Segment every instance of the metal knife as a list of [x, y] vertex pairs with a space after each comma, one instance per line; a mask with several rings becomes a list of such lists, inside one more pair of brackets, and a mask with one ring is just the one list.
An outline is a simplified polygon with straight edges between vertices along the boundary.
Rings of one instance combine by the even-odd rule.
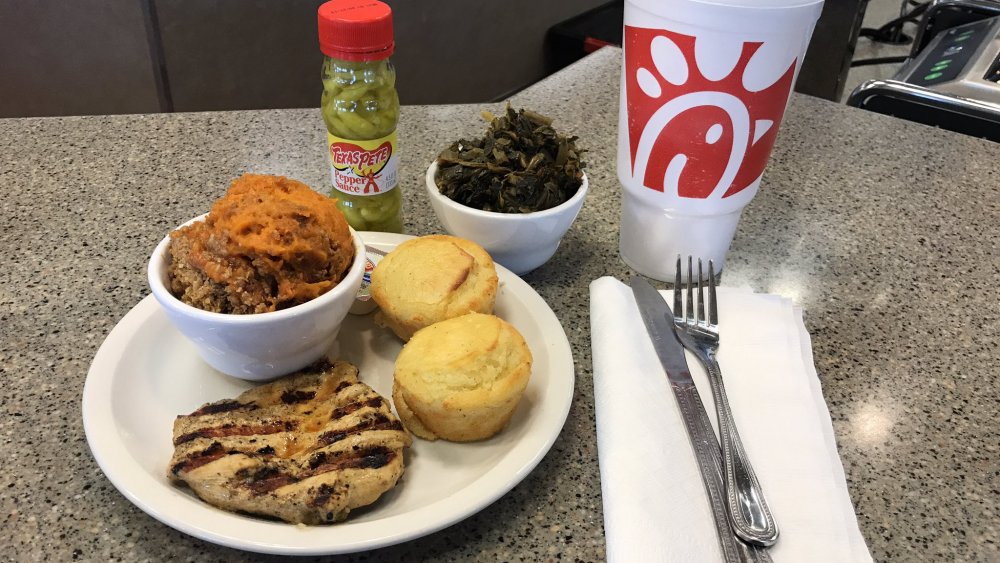
[[724, 559], [727, 563], [746, 562], [770, 562], [771, 558], [765, 548], [747, 544], [737, 537], [731, 527], [725, 505], [726, 501], [720, 445], [712, 429], [708, 415], [691, 376], [683, 348], [674, 331], [673, 314], [658, 291], [643, 278], [636, 276], [631, 279], [630, 284], [639, 310], [658, 357], [665, 371], [685, 424], [709, 499]]

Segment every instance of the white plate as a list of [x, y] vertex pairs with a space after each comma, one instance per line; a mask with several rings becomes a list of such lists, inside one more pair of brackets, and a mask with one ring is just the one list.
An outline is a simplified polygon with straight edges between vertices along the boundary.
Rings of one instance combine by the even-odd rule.
[[[172, 424], [176, 415], [191, 412], [204, 403], [238, 395], [253, 384], [217, 373], [199, 358], [194, 348], [171, 324], [151, 295], [144, 299], [119, 322], [101, 346], [89, 370], [83, 394], [83, 420], [88, 443], [103, 472], [125, 497], [156, 519], [180, 531], [214, 543], [262, 553], [309, 555], [348, 553], [392, 545], [432, 533], [476, 513], [512, 489], [542, 460], [563, 427], [573, 396], [574, 369], [571, 351], [562, 326], [542, 298], [517, 276], [498, 265], [500, 283], [495, 312], [522, 332], [534, 356], [533, 374], [523, 398], [508, 427], [492, 439], [473, 443], [430, 442], [415, 438], [407, 457], [407, 468], [399, 484], [372, 506], [353, 512], [345, 522], [327, 526], [297, 526], [221, 511], [199, 500], [188, 489], [172, 485], [165, 476], [172, 451]], [[390, 331], [374, 327], [370, 316], [348, 316], [330, 356], [343, 358], [358, 365], [362, 379], [387, 398], [391, 395], [393, 363], [402, 345]], [[361, 234], [366, 243], [387, 252], [410, 236], [367, 232]]]

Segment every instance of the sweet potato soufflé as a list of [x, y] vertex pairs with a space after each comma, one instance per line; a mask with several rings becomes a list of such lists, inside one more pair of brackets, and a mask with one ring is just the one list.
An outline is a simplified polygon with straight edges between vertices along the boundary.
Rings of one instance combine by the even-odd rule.
[[316, 298], [337, 285], [349, 269], [354, 259], [355, 249], [347, 221], [332, 200], [314, 191], [301, 182], [278, 176], [245, 174], [233, 182], [225, 196], [214, 204], [205, 220], [193, 223], [172, 233], [168, 253], [169, 286], [172, 293], [187, 304], [211, 312], [238, 314], [264, 313], [284, 309]]

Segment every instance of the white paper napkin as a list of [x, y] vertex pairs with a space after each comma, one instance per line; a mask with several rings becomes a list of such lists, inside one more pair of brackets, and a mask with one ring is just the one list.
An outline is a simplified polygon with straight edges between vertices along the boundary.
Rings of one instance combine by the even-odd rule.
[[[779, 527], [779, 541], [770, 551], [775, 562], [868, 562], [872, 560], [857, 523], [838, 453], [829, 415], [812, 360], [811, 344], [799, 309], [786, 298], [723, 287], [718, 290], [721, 339], [719, 359], [736, 424]], [[629, 286], [607, 276], [590, 285], [592, 342], [598, 443], [608, 560], [612, 562], [671, 561], [684, 562], [721, 561], [721, 553], [700, 472], [674, 397], [642, 321]], [[710, 387], [700, 364], [688, 353], [689, 366], [714, 428], [716, 420]]]

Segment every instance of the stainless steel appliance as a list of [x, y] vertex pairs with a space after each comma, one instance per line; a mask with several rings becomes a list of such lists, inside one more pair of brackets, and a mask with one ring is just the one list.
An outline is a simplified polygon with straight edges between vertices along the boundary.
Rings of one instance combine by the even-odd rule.
[[981, 0], [934, 0], [928, 8], [921, 23], [909, 57], [897, 74], [891, 80], [872, 80], [864, 83], [854, 90], [848, 99], [849, 105], [1000, 142], [1000, 2]]

